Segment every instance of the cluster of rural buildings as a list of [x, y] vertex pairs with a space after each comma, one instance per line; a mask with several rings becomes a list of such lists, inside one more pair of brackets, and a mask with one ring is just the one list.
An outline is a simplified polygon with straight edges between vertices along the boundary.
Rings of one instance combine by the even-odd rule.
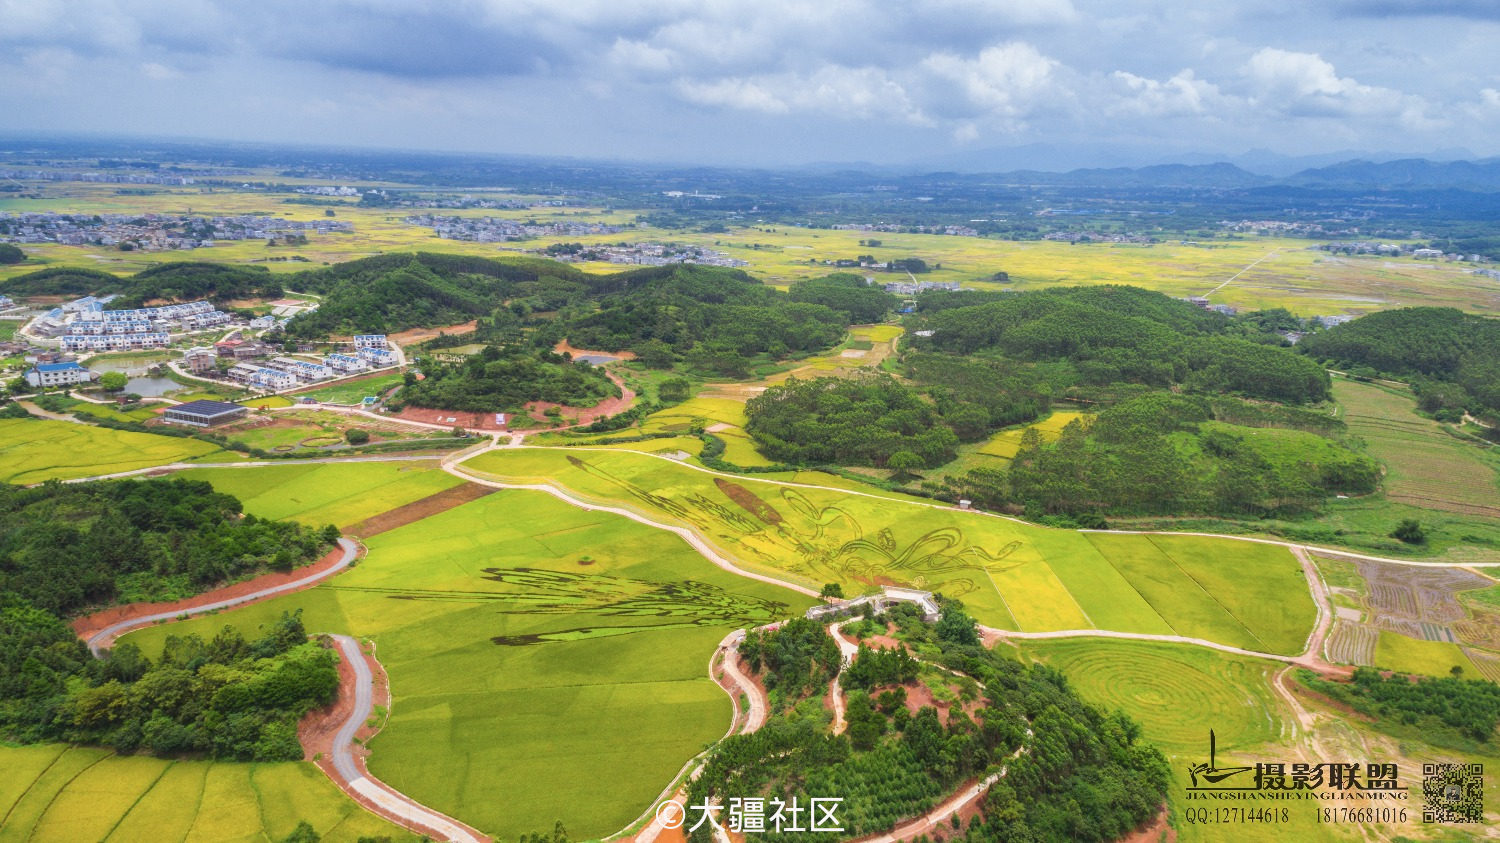
[[1332, 253], [1348, 255], [1373, 255], [1397, 257], [1402, 256], [1425, 260], [1441, 260], [1449, 262], [1465, 262], [1480, 263], [1489, 262], [1484, 255], [1446, 252], [1441, 249], [1422, 247], [1407, 243], [1385, 243], [1373, 241], [1346, 241], [1321, 244], [1316, 248]]
[[56, 243], [66, 245], [96, 245], [153, 251], [210, 247], [220, 240], [274, 239], [311, 233], [353, 232], [352, 223], [325, 218], [304, 221], [253, 215], [225, 216], [198, 216], [155, 214], [112, 214], [100, 215], [45, 213], [0, 214], [0, 241], [23, 243]]
[[883, 289], [887, 292], [899, 295], [915, 295], [930, 291], [957, 291], [961, 289], [961, 283], [957, 281], [921, 281], [917, 282], [895, 282], [883, 284]]
[[218, 343], [213, 347], [192, 348], [185, 354], [185, 363], [190, 371], [196, 374], [207, 374], [217, 369], [217, 359], [224, 358], [235, 361], [226, 372], [230, 379], [250, 387], [270, 391], [280, 391], [341, 376], [393, 365], [399, 360], [383, 334], [357, 335], [353, 343], [353, 353], [329, 353], [319, 361], [287, 356], [271, 356], [275, 351], [264, 343], [232, 341]]
[[908, 225], [877, 223], [861, 223], [857, 224], [836, 224], [829, 227], [834, 230], [845, 230], [870, 232], [929, 234], [970, 237], [979, 237], [980, 233], [977, 229], [964, 225]]
[[441, 238], [446, 239], [483, 242], [505, 242], [539, 237], [608, 235], [618, 233], [621, 227], [599, 223], [561, 221], [546, 223], [525, 223], [507, 219], [488, 217], [477, 218], [423, 214], [404, 217], [404, 222], [411, 225], [430, 227]]
[[721, 251], [693, 245], [652, 242], [591, 246], [572, 251], [547, 250], [548, 256], [563, 262], [595, 261], [619, 264], [657, 266], [682, 263], [728, 267], [736, 267], [748, 265], [747, 261], [734, 258]]
[[50, 310], [32, 321], [30, 331], [36, 336], [57, 338], [61, 349], [70, 352], [135, 350], [166, 347], [170, 341], [169, 331], [188, 332], [213, 329], [229, 324], [232, 317], [205, 300], [148, 308], [105, 310], [108, 299], [86, 296]]

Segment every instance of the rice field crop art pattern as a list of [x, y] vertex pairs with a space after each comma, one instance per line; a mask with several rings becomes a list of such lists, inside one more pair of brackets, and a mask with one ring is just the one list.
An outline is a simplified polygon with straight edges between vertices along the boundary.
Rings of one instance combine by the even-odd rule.
[[982, 623], [996, 628], [1027, 631], [1098, 629], [1191, 636], [1261, 651], [1294, 654], [1302, 650], [1316, 613], [1299, 565], [1287, 550], [1264, 544], [1179, 536], [1108, 536], [1042, 528], [955, 508], [849, 491], [717, 474], [639, 453], [582, 449], [522, 448], [489, 451], [462, 463], [476, 478], [553, 486], [585, 501], [630, 509], [656, 521], [690, 529], [743, 568], [812, 587], [838, 581], [849, 594], [886, 584], [915, 586], [961, 599]]

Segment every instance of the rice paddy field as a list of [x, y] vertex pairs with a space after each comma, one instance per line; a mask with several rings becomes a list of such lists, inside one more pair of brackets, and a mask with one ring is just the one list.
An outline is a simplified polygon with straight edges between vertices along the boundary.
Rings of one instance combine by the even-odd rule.
[[1374, 654], [1374, 666], [1409, 674], [1437, 676], [1448, 676], [1454, 667], [1460, 668], [1465, 678], [1476, 678], [1482, 675], [1476, 666], [1463, 652], [1457, 644], [1445, 641], [1418, 640], [1392, 631], [1381, 630]]
[[1054, 411], [1050, 415], [1031, 424], [1000, 431], [996, 433], [978, 449], [978, 453], [1008, 460], [1013, 459], [1020, 448], [1022, 438], [1027, 430], [1036, 429], [1044, 442], [1055, 441], [1067, 425], [1075, 420], [1090, 418], [1089, 414], [1070, 411]]
[[68, 422], [36, 419], [0, 419], [0, 481], [24, 485], [55, 479], [64, 480], [132, 470], [197, 459], [222, 452], [216, 445], [198, 440], [115, 430]]
[[1399, 503], [1460, 514], [1500, 519], [1500, 475], [1494, 455], [1445, 433], [1437, 423], [1414, 414], [1412, 396], [1385, 387], [1338, 378], [1333, 383], [1335, 398], [1344, 409], [1344, 418], [1353, 433], [1365, 439], [1371, 453], [1389, 468], [1384, 482], [1386, 498]]
[[799, 487], [695, 469], [677, 462], [622, 450], [520, 448], [486, 452], [464, 462], [464, 469], [480, 477], [553, 485], [584, 499], [631, 508], [655, 520], [689, 527], [744, 567], [814, 587], [835, 580], [852, 594], [886, 583], [910, 585], [961, 598], [982, 623], [1006, 630], [1049, 631], [1093, 628], [1198, 637], [1255, 650], [1290, 654], [1302, 651], [1316, 613], [1299, 565], [1287, 550], [1263, 544], [1187, 536], [1091, 534], [1042, 528], [978, 513], [823, 488]]
[[117, 756], [109, 750], [53, 744], [0, 748], [0, 841], [34, 841], [38, 843], [74, 843], [85, 840], [112, 843], [147, 840], [216, 843], [260, 843], [284, 839], [305, 819], [327, 843], [355, 843], [362, 838], [385, 837], [397, 842], [416, 839], [371, 814], [339, 792], [312, 763], [241, 763], [166, 760], [142, 756]]
[[237, 468], [209, 468], [184, 470], [176, 476], [210, 482], [217, 490], [239, 497], [246, 512], [265, 518], [295, 520], [312, 526], [352, 524], [459, 485], [462, 481], [438, 469], [436, 459], [427, 461], [294, 464]]
[[366, 396], [379, 396], [387, 390], [402, 382], [403, 375], [397, 371], [335, 384], [309, 391], [298, 393], [298, 397], [310, 397], [320, 402], [350, 405], [359, 404]]
[[142, 630], [129, 636], [149, 653], [158, 653], [166, 635], [192, 631], [210, 634], [228, 622], [247, 631], [299, 607], [309, 630], [347, 632], [374, 640], [395, 700], [386, 728], [370, 742], [374, 774], [418, 800], [504, 839], [550, 830], [560, 819], [575, 840], [603, 836], [624, 827], [649, 805], [685, 761], [725, 731], [730, 721], [731, 701], [707, 676], [708, 658], [727, 631], [801, 613], [812, 601], [784, 589], [748, 580], [715, 568], [675, 536], [613, 515], [584, 512], [538, 492], [502, 491], [366, 540], [369, 554], [359, 565], [322, 586], [207, 618]]

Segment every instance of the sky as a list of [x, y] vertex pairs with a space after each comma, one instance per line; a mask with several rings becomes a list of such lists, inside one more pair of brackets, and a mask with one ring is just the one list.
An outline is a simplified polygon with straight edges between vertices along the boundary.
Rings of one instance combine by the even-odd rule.
[[1134, 164], [1263, 149], [1290, 156], [1353, 150], [1413, 152], [1465, 149], [1480, 157], [1500, 155], [1500, 3], [1495, 0], [964, 0], [353, 0], [0, 0], [0, 132], [133, 135], [761, 166], [823, 162], [1024, 164], [1040, 156], [1063, 165]]

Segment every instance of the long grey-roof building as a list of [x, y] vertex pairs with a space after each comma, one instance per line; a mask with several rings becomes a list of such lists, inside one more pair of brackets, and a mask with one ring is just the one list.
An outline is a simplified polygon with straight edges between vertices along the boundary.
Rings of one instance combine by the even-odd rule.
[[204, 427], [220, 424], [236, 419], [248, 413], [248, 408], [237, 404], [211, 400], [196, 400], [168, 408], [163, 414], [164, 419], [169, 422]]

